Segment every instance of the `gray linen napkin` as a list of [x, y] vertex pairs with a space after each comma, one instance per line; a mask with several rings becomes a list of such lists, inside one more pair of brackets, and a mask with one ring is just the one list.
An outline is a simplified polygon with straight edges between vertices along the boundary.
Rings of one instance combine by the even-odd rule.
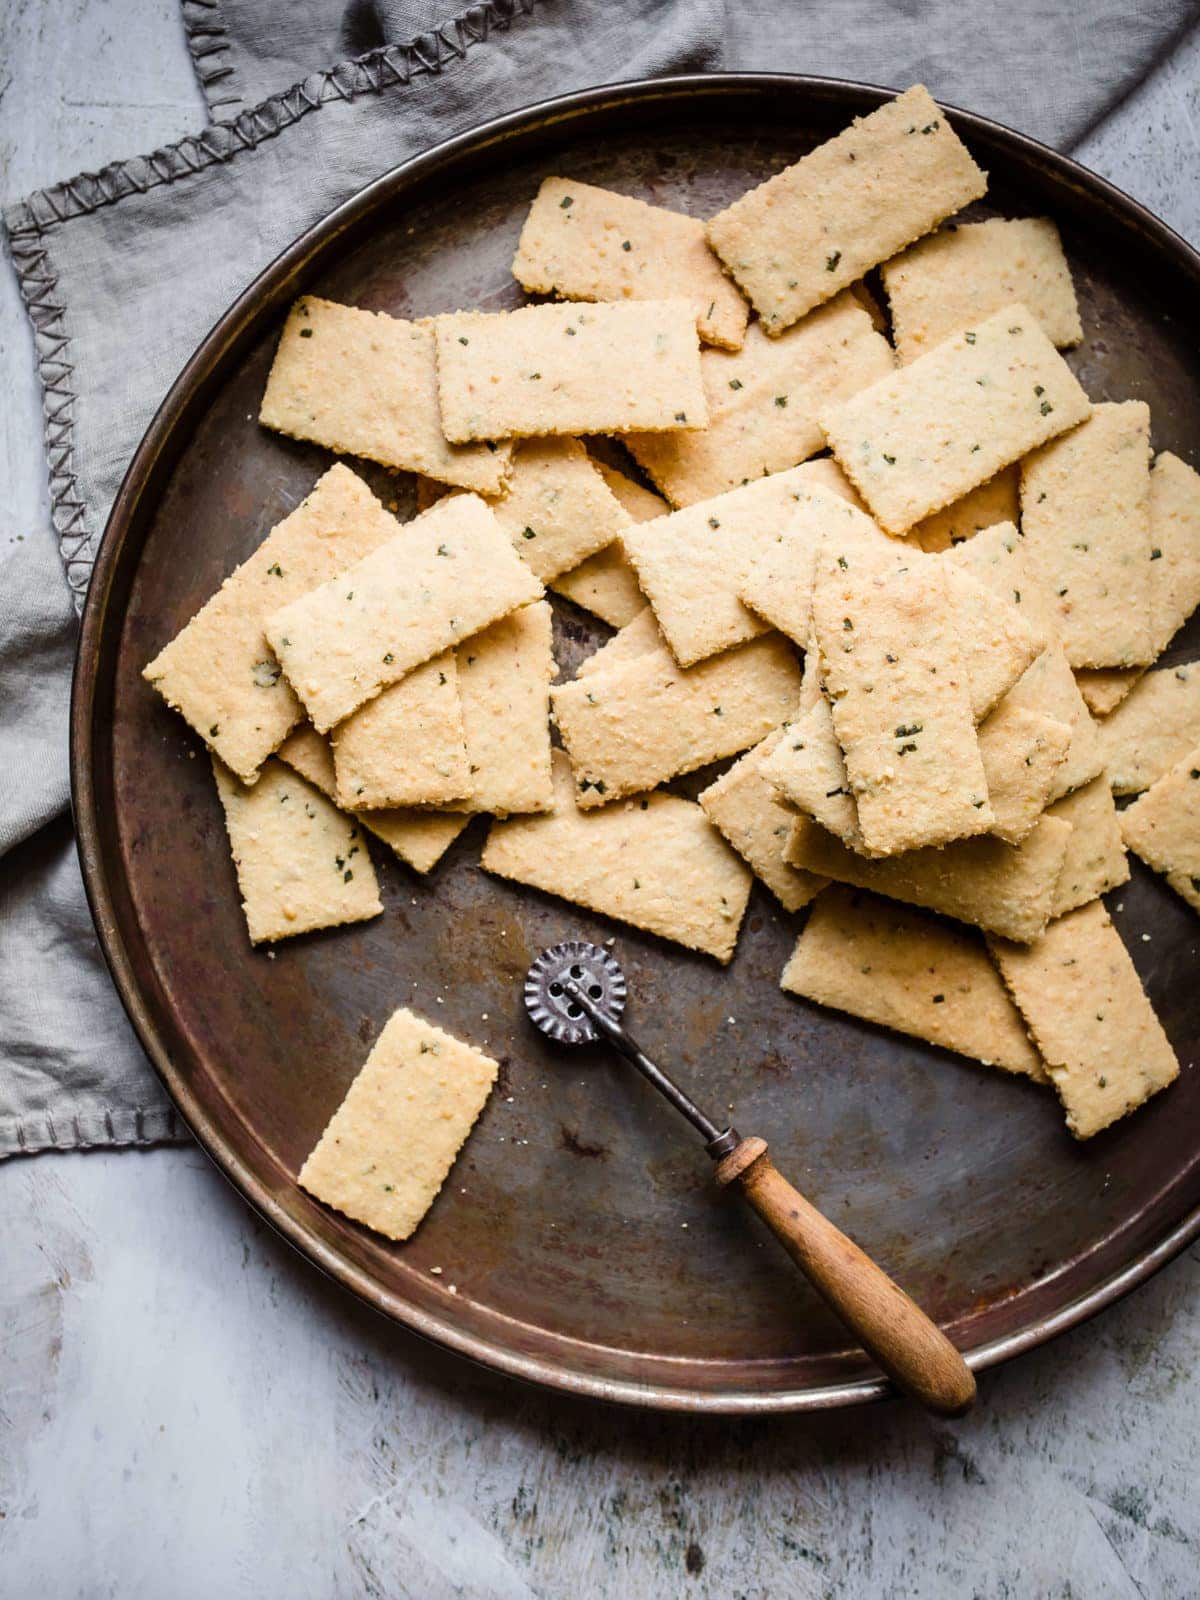
[[[895, 7], [873, 0], [816, 8], [765, 0], [727, 7], [718, 0], [486, 0], [422, 35], [319, 72], [311, 69], [326, 54], [427, 24], [435, 0], [183, 0], [192, 51], [218, 121], [181, 143], [38, 193], [6, 211], [9, 248], [34, 328], [44, 394], [53, 522], [72, 594], [81, 603], [104, 521], [130, 455], [166, 389], [204, 332], [241, 288], [297, 234], [387, 168], [475, 122], [549, 95], [618, 79], [700, 68], [816, 71], [901, 85], [921, 79], [938, 95], [992, 112], [1047, 139], [1063, 141], [1089, 125], [1151, 65], [1198, 9], [1193, 0], [1158, 0], [1135, 9], [1107, 2], [1044, 5], [1014, 20], [1012, 8], [922, 0]], [[66, 804], [65, 723], [72, 616], [49, 571], [49, 542], [30, 539], [5, 551], [0, 588], [0, 1154], [178, 1138], [182, 1132], [124, 1019], [96, 951], [65, 821], [49, 822]]]

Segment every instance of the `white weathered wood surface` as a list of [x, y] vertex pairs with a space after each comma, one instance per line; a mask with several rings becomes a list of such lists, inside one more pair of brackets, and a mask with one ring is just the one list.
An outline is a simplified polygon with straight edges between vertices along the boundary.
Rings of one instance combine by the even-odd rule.
[[[983, 1380], [979, 1410], [962, 1424], [934, 1423], [899, 1405], [813, 1420], [752, 1423], [650, 1417], [573, 1404], [504, 1383], [432, 1351], [361, 1310], [265, 1231], [195, 1149], [36, 1158], [0, 1166], [0, 1593], [6, 1596], [328, 1600], [328, 1596], [492, 1600], [561, 1596], [833, 1597], [1192, 1597], [1200, 1587], [1196, 1460], [1200, 1402], [1197, 1249], [1097, 1322]], [[5, 197], [178, 136], [202, 117], [172, 0], [0, 0], [0, 189]], [[1200, 237], [1200, 42], [1193, 40], [1081, 152], [1194, 238]], [[29, 338], [8, 267], [0, 271], [0, 353], [7, 403], [0, 408], [0, 537], [49, 537]]]

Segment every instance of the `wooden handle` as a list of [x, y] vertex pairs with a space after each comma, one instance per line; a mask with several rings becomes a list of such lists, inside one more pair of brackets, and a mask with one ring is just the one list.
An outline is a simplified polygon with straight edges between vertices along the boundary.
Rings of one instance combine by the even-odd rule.
[[947, 1416], [961, 1415], [971, 1407], [976, 1393], [975, 1379], [953, 1344], [884, 1271], [801, 1195], [774, 1167], [762, 1138], [746, 1138], [717, 1166], [716, 1177], [721, 1187], [736, 1183], [818, 1292], [895, 1383], [932, 1411]]

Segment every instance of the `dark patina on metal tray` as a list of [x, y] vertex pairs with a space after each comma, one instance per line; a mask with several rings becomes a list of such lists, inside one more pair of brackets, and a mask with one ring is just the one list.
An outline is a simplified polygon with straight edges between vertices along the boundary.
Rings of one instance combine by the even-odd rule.
[[[426, 1336], [506, 1372], [579, 1393], [661, 1407], [738, 1412], [798, 1410], [867, 1401], [887, 1388], [747, 1212], [716, 1197], [706, 1162], [687, 1131], [633, 1074], [601, 1057], [555, 1055], [524, 1019], [519, 982], [533, 954], [561, 938], [616, 939], [639, 1038], [710, 1106], [731, 1106], [742, 1130], [766, 1134], [783, 1169], [941, 1320], [980, 1370], [1079, 1322], [1145, 1278], [1200, 1230], [1200, 1082], [1190, 1065], [1200, 1034], [1194, 915], [1141, 866], [1109, 902], [1185, 1069], [1179, 1083], [1136, 1116], [1083, 1146], [1069, 1139], [1053, 1096], [982, 1067], [783, 996], [777, 982], [798, 925], [758, 886], [730, 969], [481, 873], [477, 821], [427, 881], [376, 850], [386, 912], [372, 923], [250, 953], [208, 762], [184, 726], [139, 678], [140, 668], [310, 487], [329, 457], [259, 428], [254, 419], [285, 305], [302, 289], [407, 316], [519, 301], [508, 269], [523, 214], [543, 174], [562, 172], [706, 215], [887, 97], [877, 88], [790, 76], [711, 76], [599, 89], [520, 112], [448, 143], [380, 179], [294, 243], [219, 321], [177, 381], [133, 461], [104, 538], [84, 619], [72, 713], [74, 799], [87, 892], [118, 989], [150, 1057], [202, 1145], [256, 1208], [308, 1257], [372, 1305]], [[951, 112], [953, 123], [992, 178], [984, 214], [1051, 215], [1060, 225], [1079, 289], [1087, 343], [1070, 358], [1092, 398], [1146, 398], [1157, 446], [1194, 459], [1200, 405], [1200, 259], [1165, 226], [1113, 188], [1042, 146], [969, 113]], [[499, 1056], [503, 1078], [442, 1194], [414, 1240], [401, 1249], [324, 1209], [297, 1188], [294, 1175], [390, 1012], [404, 1002]], [[556, 600], [564, 665], [608, 631]], [[411, 485], [364, 468], [402, 507]], [[1172, 653], [1195, 655], [1196, 629]]]

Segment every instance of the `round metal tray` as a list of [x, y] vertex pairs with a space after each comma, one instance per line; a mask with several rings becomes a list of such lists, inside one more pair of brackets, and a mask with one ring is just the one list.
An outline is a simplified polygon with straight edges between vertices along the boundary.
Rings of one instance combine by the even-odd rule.
[[[300, 289], [406, 316], [518, 302], [509, 267], [521, 219], [542, 175], [558, 171], [706, 215], [887, 97], [880, 89], [793, 76], [710, 76], [605, 88], [540, 105], [472, 131], [385, 175], [300, 238], [229, 308], [180, 375], [135, 456], [107, 526], [85, 614], [71, 711], [74, 799], [86, 889], [115, 982], [146, 1050], [201, 1144], [252, 1204], [313, 1262], [398, 1322], [497, 1369], [571, 1391], [652, 1406], [735, 1412], [798, 1410], [867, 1401], [887, 1388], [747, 1212], [716, 1197], [702, 1150], [679, 1120], [625, 1069], [600, 1054], [558, 1054], [523, 1018], [520, 979], [536, 951], [563, 938], [615, 939], [630, 984], [629, 1025], [701, 1100], [769, 1138], [779, 1165], [946, 1325], [978, 1370], [1085, 1318], [1155, 1270], [1200, 1228], [1199, 1085], [1189, 1066], [1200, 1034], [1193, 914], [1142, 868], [1109, 902], [1185, 1068], [1181, 1082], [1126, 1122], [1082, 1147], [1068, 1138], [1052, 1094], [782, 995], [777, 980], [799, 926], [758, 886], [730, 969], [481, 873], [477, 821], [426, 881], [376, 850], [386, 914], [372, 923], [286, 942], [270, 955], [249, 949], [209, 765], [196, 741], [141, 680], [138, 672], [329, 465], [322, 451], [267, 433], [254, 420], [284, 308]], [[985, 213], [1052, 215], [1060, 225], [1079, 289], [1087, 341], [1071, 360], [1092, 397], [1149, 400], [1156, 447], [1191, 454], [1200, 398], [1200, 259], [1160, 221], [1072, 162], [981, 117], [951, 111], [951, 120], [992, 177]], [[501, 1058], [502, 1080], [429, 1217], [409, 1245], [395, 1248], [300, 1192], [294, 1175], [389, 1013], [407, 1003]], [[559, 655], [567, 669], [605, 630], [556, 600]], [[362, 469], [403, 512], [412, 504], [409, 480]]]

